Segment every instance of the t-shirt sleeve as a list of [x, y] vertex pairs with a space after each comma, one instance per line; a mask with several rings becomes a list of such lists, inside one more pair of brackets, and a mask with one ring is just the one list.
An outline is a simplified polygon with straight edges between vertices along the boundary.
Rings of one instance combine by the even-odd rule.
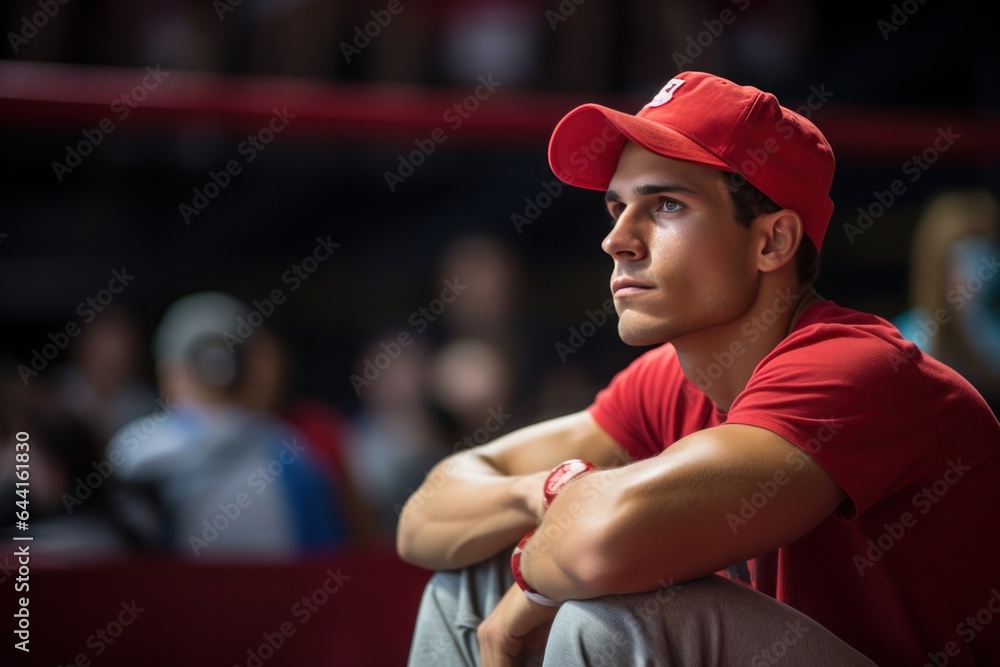
[[837, 510], [840, 518], [853, 519], [886, 496], [919, 480], [932, 466], [938, 454], [939, 437], [933, 409], [923, 377], [907, 357], [903, 349], [877, 335], [835, 325], [819, 325], [789, 337], [758, 365], [746, 387], [732, 404], [726, 423], [759, 426], [780, 435], [817, 461], [847, 493], [851, 502]]
[[713, 408], [709, 399], [684, 377], [672, 345], [665, 344], [642, 355], [615, 376], [607, 387], [598, 393], [589, 411], [597, 423], [635, 460], [655, 456], [684, 435], [704, 427]]

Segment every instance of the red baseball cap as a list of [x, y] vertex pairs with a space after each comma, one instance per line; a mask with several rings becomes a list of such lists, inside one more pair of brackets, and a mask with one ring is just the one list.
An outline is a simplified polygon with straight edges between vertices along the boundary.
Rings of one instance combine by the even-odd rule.
[[626, 140], [631, 141], [658, 155], [701, 164], [741, 175], [781, 207], [795, 210], [803, 219], [804, 232], [819, 250], [834, 207], [829, 193], [836, 165], [831, 147], [816, 125], [801, 115], [780, 105], [774, 95], [703, 72], [684, 72], [671, 79], [650, 102], [634, 115], [593, 104], [581, 105], [567, 114], [556, 126], [549, 144], [549, 163], [556, 176], [568, 184], [592, 190], [607, 190]]

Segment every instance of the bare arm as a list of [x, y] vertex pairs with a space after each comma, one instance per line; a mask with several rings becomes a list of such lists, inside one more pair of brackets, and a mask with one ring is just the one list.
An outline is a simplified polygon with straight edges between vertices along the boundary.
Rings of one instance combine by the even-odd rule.
[[[609, 594], [648, 591], [715, 572], [731, 564], [769, 552], [804, 535], [832, 513], [848, 496], [820, 465], [788, 441], [765, 429], [741, 425], [725, 425], [688, 435], [657, 456], [614, 470], [595, 471], [580, 477], [564, 489], [546, 513], [542, 524], [522, 555], [522, 574], [535, 589], [554, 599], [586, 599]], [[740, 515], [741, 501], [757, 494], [768, 498], [749, 520]]]
[[542, 485], [550, 469], [566, 459], [581, 458], [602, 467], [616, 465], [628, 461], [628, 456], [606, 432], [598, 426], [588, 412], [584, 411], [521, 429], [480, 447], [454, 454], [435, 466], [420, 487], [409, 499], [401, 512], [397, 535], [397, 550], [404, 560], [429, 569], [442, 570], [464, 567], [483, 560], [516, 543], [525, 533], [534, 528], [541, 513]]

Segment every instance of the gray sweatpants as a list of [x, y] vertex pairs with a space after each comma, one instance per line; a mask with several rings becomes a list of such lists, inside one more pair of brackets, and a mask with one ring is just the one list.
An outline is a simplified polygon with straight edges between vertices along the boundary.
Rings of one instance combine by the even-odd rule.
[[[830, 665], [845, 666], [874, 664], [816, 622], [792, 608], [746, 586], [715, 575], [646, 593], [608, 596], [587, 601], [570, 601], [562, 605], [554, 621], [543, 654], [529, 655], [526, 664], [552, 666], [747, 665]], [[435, 574], [425, 590], [420, 607], [408, 664], [414, 667], [444, 667], [480, 665], [476, 631], [480, 622], [487, 616], [513, 582], [509, 566], [509, 553], [505, 553], [466, 569]]]

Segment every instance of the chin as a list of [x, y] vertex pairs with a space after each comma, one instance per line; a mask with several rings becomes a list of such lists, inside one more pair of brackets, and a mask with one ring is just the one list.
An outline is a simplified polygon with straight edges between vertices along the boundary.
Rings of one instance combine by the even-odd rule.
[[668, 325], [663, 322], [648, 321], [645, 317], [638, 321], [627, 313], [619, 319], [618, 333], [623, 342], [631, 346], [648, 346], [661, 344], [672, 338]]

